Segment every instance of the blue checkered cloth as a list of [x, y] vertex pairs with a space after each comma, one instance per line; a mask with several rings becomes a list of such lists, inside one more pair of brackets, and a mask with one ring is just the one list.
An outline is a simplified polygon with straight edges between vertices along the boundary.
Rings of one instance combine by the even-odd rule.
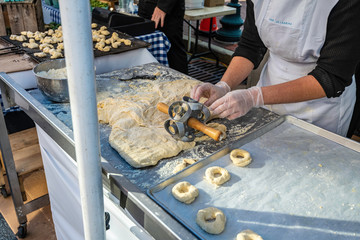
[[60, 24], [61, 22], [60, 12], [59, 9], [56, 8], [48, 5], [43, 1], [42, 0], [42, 5], [43, 15], [44, 23], [46, 24], [50, 24], [48, 23], [54, 22]]
[[0, 93], [0, 97], [1, 109], [3, 112], [4, 116], [8, 113], [13, 112], [22, 111], [19, 106], [16, 106], [5, 109], [3, 103], [2, 98]]
[[144, 35], [136, 36], [137, 39], [145, 41], [151, 44], [151, 45], [152, 46], [148, 47], [148, 51], [156, 58], [158, 62], [166, 66], [169, 66], [167, 57], [167, 53], [169, 50], [171, 46], [170, 42], [164, 33], [160, 31], [154, 31], [156, 32]]

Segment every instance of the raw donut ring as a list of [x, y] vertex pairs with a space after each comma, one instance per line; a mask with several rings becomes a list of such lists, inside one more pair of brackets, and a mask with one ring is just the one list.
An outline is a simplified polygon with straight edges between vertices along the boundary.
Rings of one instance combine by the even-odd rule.
[[263, 240], [263, 238], [262, 237], [251, 230], [247, 229], [248, 230], [244, 230], [238, 234], [236, 240]]
[[220, 210], [214, 207], [207, 207], [209, 208], [202, 209], [198, 211], [196, 219], [196, 223], [205, 231], [211, 234], [219, 234], [224, 230], [226, 222], [226, 218], [223, 212]]
[[218, 185], [218, 186], [221, 185], [226, 182], [230, 179], [230, 175], [228, 171], [226, 169], [216, 166], [212, 166], [214, 167], [209, 167], [205, 172], [205, 177], [210, 183]]
[[188, 204], [192, 203], [199, 194], [199, 192], [197, 188], [189, 183], [189, 182], [184, 181], [176, 184], [172, 189], [172, 193], [175, 198], [181, 202]]
[[249, 152], [246, 151], [242, 149], [234, 149], [236, 150], [232, 150], [230, 154], [230, 158], [235, 165], [240, 167], [244, 167], [251, 163], [252, 159]]

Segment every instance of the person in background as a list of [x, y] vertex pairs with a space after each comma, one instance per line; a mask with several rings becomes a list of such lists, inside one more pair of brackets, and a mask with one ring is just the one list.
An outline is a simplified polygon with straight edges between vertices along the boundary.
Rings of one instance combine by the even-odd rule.
[[[265, 106], [269, 109], [281, 115], [289, 114], [340, 135], [346, 136], [354, 108], [356, 97], [356, 86], [354, 78], [355, 69], [360, 59], [360, 19], [357, 15], [360, 11], [360, 0], [324, 0], [310, 1], [288, 0], [247, 0], [247, 11], [243, 34], [229, 66], [222, 78], [216, 85], [205, 83], [196, 86], [191, 93], [191, 97], [198, 101], [202, 97], [208, 97], [206, 104], [215, 115], [223, 118], [234, 119], [244, 115], [253, 107]], [[268, 50], [269, 58], [263, 68], [257, 86], [242, 90], [234, 90], [249, 75], [251, 71], [259, 65]]]
[[185, 0], [139, 0], [138, 5], [138, 15], [144, 18], [149, 19], [155, 22], [155, 28], [160, 30], [166, 35], [169, 40], [171, 44], [171, 48], [167, 54], [169, 65], [172, 68], [186, 74], [188, 73], [187, 56], [185, 48], [183, 41], [183, 19], [185, 11]]

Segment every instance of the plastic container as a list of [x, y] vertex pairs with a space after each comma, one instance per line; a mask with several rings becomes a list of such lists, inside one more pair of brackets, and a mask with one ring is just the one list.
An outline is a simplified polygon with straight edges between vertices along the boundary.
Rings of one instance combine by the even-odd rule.
[[185, 8], [188, 9], [199, 9], [204, 8], [204, 0], [185, 0]]

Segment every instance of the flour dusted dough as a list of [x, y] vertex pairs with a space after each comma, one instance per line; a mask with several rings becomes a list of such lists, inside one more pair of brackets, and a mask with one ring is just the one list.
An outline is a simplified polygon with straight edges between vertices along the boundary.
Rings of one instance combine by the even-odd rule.
[[197, 224], [205, 231], [211, 234], [220, 234], [224, 230], [226, 222], [226, 217], [222, 211], [214, 207], [209, 207], [204, 209], [200, 209], [197, 214], [196, 221]]
[[251, 230], [247, 229], [248, 230], [244, 230], [238, 234], [236, 240], [263, 240], [263, 238], [259, 235]]
[[182, 160], [184, 161], [182, 162], [181, 163], [177, 165], [173, 171], [174, 174], [184, 169], [190, 165], [194, 164], [196, 161], [195, 159], [191, 159], [187, 158]]
[[176, 184], [172, 189], [172, 193], [175, 198], [179, 201], [184, 203], [189, 204], [193, 202], [199, 194], [199, 192], [197, 188], [186, 181], [184, 181]]
[[163, 127], [165, 121], [169, 116], [157, 110], [156, 106], [158, 102], [163, 102], [169, 105], [175, 101], [180, 101], [184, 95], [188, 96], [192, 88], [201, 82], [194, 80], [182, 79], [171, 81], [149, 81], [145, 87], [141, 87], [127, 93], [125, 92], [117, 97], [110, 97], [103, 100], [98, 103], [98, 118], [101, 123], [109, 124], [112, 128], [109, 140], [110, 145], [119, 152], [120, 155], [132, 166], [138, 168], [154, 165], [161, 159], [176, 156], [180, 151], [195, 147], [195, 142], [184, 142], [175, 140]]
[[228, 171], [224, 168], [218, 166], [214, 166], [206, 169], [205, 174], [205, 179], [209, 182], [216, 185], [217, 186], [219, 186], [230, 180], [230, 175]]
[[233, 149], [230, 154], [230, 158], [235, 165], [240, 167], [244, 167], [250, 164], [252, 160], [250, 153], [248, 151], [241, 149]]

